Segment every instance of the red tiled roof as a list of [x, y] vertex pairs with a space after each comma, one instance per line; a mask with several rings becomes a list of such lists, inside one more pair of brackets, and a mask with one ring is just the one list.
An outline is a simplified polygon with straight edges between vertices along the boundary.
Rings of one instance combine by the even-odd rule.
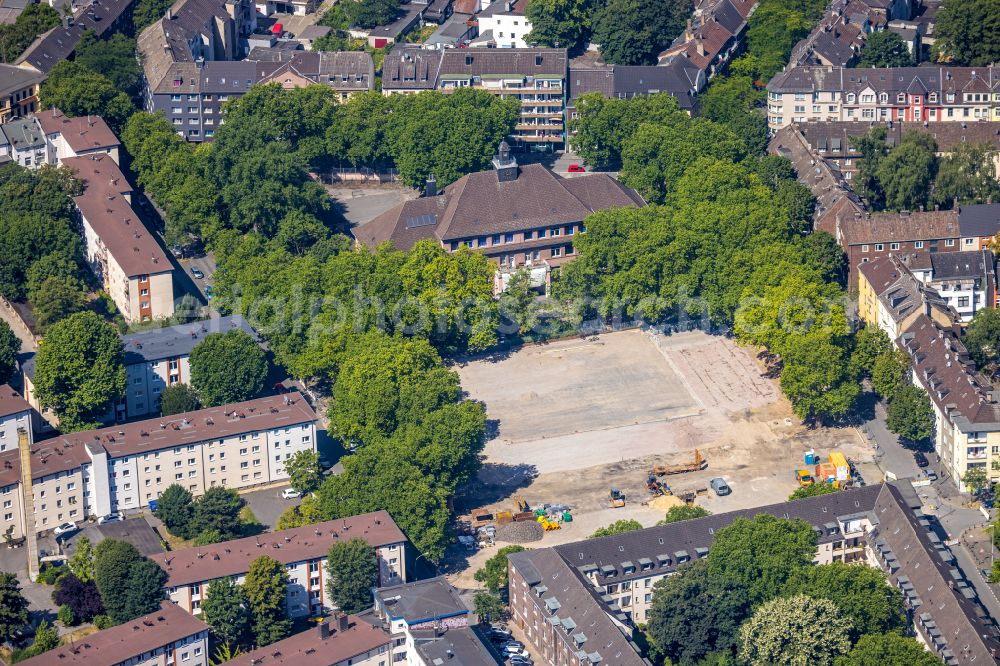
[[323, 636], [322, 627], [314, 627], [278, 642], [242, 655], [227, 663], [227, 666], [268, 666], [292, 663], [296, 666], [328, 666], [332, 664], [345, 663], [352, 658], [384, 646], [388, 647], [392, 639], [387, 632], [350, 614], [347, 618], [347, 629], [339, 629], [335, 620], [327, 622], [328, 635]]
[[73, 151], [80, 153], [97, 149], [119, 146], [120, 142], [102, 118], [98, 116], [82, 116], [74, 118], [70, 118], [57, 109], [53, 109], [37, 113], [35, 116], [45, 135], [60, 133]]
[[31, 408], [21, 395], [16, 392], [13, 388], [6, 384], [0, 385], [0, 417], [4, 417], [24, 411], [29, 411]]

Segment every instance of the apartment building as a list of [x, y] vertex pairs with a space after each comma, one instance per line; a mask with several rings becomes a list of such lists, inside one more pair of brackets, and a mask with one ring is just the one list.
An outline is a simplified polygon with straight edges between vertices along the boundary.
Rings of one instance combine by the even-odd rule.
[[996, 307], [996, 270], [995, 259], [992, 251], [985, 249], [976, 251], [931, 254], [918, 257], [908, 267], [917, 279], [936, 291], [947, 304], [955, 310], [961, 322], [967, 324], [979, 310]]
[[36, 111], [38, 102], [38, 94], [41, 82], [45, 79], [44, 75], [31, 69], [5, 64], [0, 64], [0, 123], [5, 123], [12, 119], [20, 118]]
[[380, 588], [374, 591], [375, 613], [392, 639], [391, 662], [411, 666], [441, 666], [448, 661], [465, 666], [500, 666], [497, 657], [471, 628], [475, 623], [456, 590], [442, 576], [410, 583]]
[[19, 117], [0, 125], [0, 162], [11, 161], [25, 168], [38, 168], [46, 163], [46, 146], [44, 136], [35, 121], [29, 117]]
[[34, 118], [44, 136], [46, 145], [46, 163], [52, 165], [62, 165], [65, 159], [76, 157], [105, 154], [109, 156], [116, 164], [120, 163], [120, 152], [121, 143], [101, 117], [89, 115], [69, 118], [57, 108], [35, 113]]
[[173, 604], [164, 601], [158, 611], [70, 642], [22, 662], [28, 666], [206, 666], [209, 662], [209, 625], [182, 611]]
[[550, 152], [563, 148], [565, 141], [564, 115], [565, 103], [565, 87], [568, 61], [566, 49], [530, 49], [515, 48], [493, 49], [448, 49], [432, 51], [411, 47], [394, 49], [387, 54], [383, 65], [382, 86], [383, 94], [410, 94], [426, 90], [452, 91], [464, 87], [478, 88], [505, 97], [516, 97], [522, 104], [521, 117], [509, 139], [515, 151]]
[[[33, 443], [31, 451], [31, 468], [36, 532], [44, 532], [64, 522], [145, 508], [171, 484], [180, 484], [197, 496], [214, 486], [240, 489], [288, 479], [282, 463], [297, 451], [316, 450], [315, 413], [299, 393], [290, 393], [160, 418], [63, 435]], [[22, 497], [20, 457], [16, 448], [0, 451], [0, 534], [13, 524], [15, 538], [23, 536], [26, 528]]]
[[[92, 31], [97, 38], [107, 38], [117, 32], [131, 33], [134, 0], [84, 0], [73, 2], [61, 3], [62, 23], [37, 37], [13, 63], [17, 66], [46, 75], [56, 64], [73, 56], [75, 49], [85, 32]], [[48, 3], [53, 6], [57, 3]]]
[[607, 663], [640, 666], [644, 663], [633, 639], [636, 624], [646, 622], [655, 582], [676, 572], [683, 563], [708, 556], [715, 533], [739, 517], [767, 514], [786, 519], [801, 519], [811, 524], [817, 540], [816, 565], [838, 561], [866, 563], [879, 566], [906, 598], [908, 613], [915, 630], [947, 664], [960, 664], [956, 655], [963, 654], [966, 663], [975, 658], [990, 663], [1000, 646], [996, 624], [980, 603], [942, 537], [943, 532], [932, 518], [921, 514], [921, 501], [907, 481], [848, 490], [828, 495], [716, 515], [622, 534], [509, 555], [508, 564], [511, 619], [523, 631], [537, 664], [585, 666]]
[[768, 82], [768, 123], [773, 131], [790, 124], [817, 121], [884, 122], [888, 120], [932, 124], [939, 122], [966, 122], [1000, 120], [1000, 71], [990, 67], [949, 67], [931, 66], [882, 69], [833, 66], [800, 65], [787, 68]]
[[286, 600], [289, 617], [298, 617], [322, 614], [336, 609], [326, 591], [327, 575], [325, 565], [328, 552], [335, 543], [356, 538], [363, 538], [375, 549], [379, 565], [378, 585], [402, 584], [407, 578], [409, 551], [407, 539], [387, 512], [380, 511], [214, 544], [210, 546], [189, 548], [155, 555], [151, 558], [167, 572], [166, 589], [168, 598], [186, 612], [199, 613], [209, 585], [215, 579], [229, 577], [242, 584], [252, 562], [263, 555], [276, 559], [286, 567], [289, 577]]
[[33, 412], [31, 407], [24, 398], [8, 385], [4, 384], [0, 386], [0, 452], [18, 449], [18, 429], [24, 429], [28, 434], [30, 440], [33, 436]]
[[952, 306], [916, 276], [899, 257], [890, 257], [862, 266], [859, 271], [859, 315], [866, 323], [882, 328], [910, 360], [912, 382], [928, 394], [935, 414], [934, 449], [956, 484], [962, 489], [961, 479], [970, 468], [983, 468], [992, 482], [1000, 479], [1000, 409], [992, 383], [978, 371], [959, 335], [959, 316]]
[[320, 622], [317, 626], [265, 647], [245, 653], [228, 662], [228, 666], [280, 666], [284, 665], [295, 666], [393, 666], [389, 662], [390, 638], [384, 630], [357, 616], [341, 614], [329, 621]]
[[665, 65], [646, 66], [598, 65], [575, 66], [570, 64], [568, 85], [567, 122], [575, 117], [577, 100], [584, 94], [596, 92], [613, 99], [629, 99], [639, 96], [646, 96], [662, 93], [669, 93], [676, 99], [679, 107], [690, 115], [695, 109], [695, 96], [706, 84], [705, 73], [684, 58], [675, 58]]
[[386, 241], [403, 250], [411, 248], [419, 239], [430, 238], [452, 253], [464, 247], [482, 253], [503, 268], [559, 265], [575, 257], [574, 236], [586, 231], [583, 220], [595, 211], [616, 207], [640, 207], [645, 204], [639, 195], [606, 174], [597, 173], [575, 178], [564, 178], [537, 164], [519, 165], [503, 141], [494, 162], [494, 171], [469, 174], [448, 186], [440, 196], [427, 196], [402, 203], [355, 230], [356, 239], [374, 249]]
[[247, 60], [257, 63], [258, 84], [276, 83], [287, 89], [319, 84], [332, 88], [341, 102], [346, 101], [356, 94], [373, 90], [375, 79], [374, 61], [371, 54], [363, 51], [353, 52], [334, 52], [291, 50], [280, 48], [257, 48], [251, 50]]
[[757, 0], [721, 0], [702, 7], [696, 8], [683, 33], [677, 37], [669, 47], [658, 55], [659, 64], [664, 65], [681, 58], [701, 71], [707, 81], [723, 70], [742, 48], [749, 17], [757, 7]]
[[75, 178], [84, 184], [84, 192], [73, 199], [81, 217], [86, 260], [127, 322], [132, 323], [168, 318], [174, 314], [173, 266], [158, 242], [148, 230], [131, 206], [133, 189], [111, 154], [95, 153], [60, 160], [63, 165], [75, 171]]
[[479, 35], [471, 44], [475, 46], [502, 48], [529, 48], [525, 38], [532, 29], [531, 22], [524, 13], [529, 0], [496, 0], [476, 16], [479, 23]]

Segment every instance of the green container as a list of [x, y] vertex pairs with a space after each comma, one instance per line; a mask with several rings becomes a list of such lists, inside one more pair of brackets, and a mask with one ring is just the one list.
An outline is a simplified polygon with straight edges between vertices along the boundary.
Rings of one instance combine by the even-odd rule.
[[568, 510], [562, 514], [562, 518], [563, 522], [572, 522], [573, 519], [571, 514]]
[[545, 510], [543, 509], [536, 509], [534, 513], [535, 513], [536, 517], [540, 517], [544, 515], [545, 515]]

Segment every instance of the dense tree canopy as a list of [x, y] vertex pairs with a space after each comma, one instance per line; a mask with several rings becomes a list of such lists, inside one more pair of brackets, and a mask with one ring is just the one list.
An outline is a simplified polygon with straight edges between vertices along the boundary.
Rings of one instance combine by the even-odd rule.
[[227, 576], [213, 581], [208, 585], [205, 598], [200, 607], [204, 621], [210, 625], [214, 634], [221, 640], [238, 646], [246, 639], [250, 626], [250, 614], [243, 589]]
[[40, 35], [61, 23], [59, 13], [52, 6], [45, 3], [28, 3], [17, 17], [14, 23], [0, 25], [0, 62], [11, 63]]
[[690, 16], [693, 3], [689, 0], [607, 0], [603, 7], [597, 10], [593, 19], [593, 42], [600, 44], [602, 56], [606, 63], [624, 65], [645, 65], [656, 64], [658, 54], [670, 44], [676, 36], [680, 34]]
[[168, 416], [196, 410], [200, 408], [200, 404], [197, 392], [187, 384], [179, 383], [167, 387], [160, 393], [160, 408], [162, 416]]
[[52, 597], [54, 602], [62, 606], [68, 606], [74, 619], [78, 622], [91, 622], [95, 616], [103, 614], [105, 610], [101, 597], [95, 582], [91, 580], [85, 582], [72, 573], [60, 577], [57, 582], [56, 587]]
[[17, 369], [17, 357], [20, 352], [21, 346], [21, 342], [18, 337], [4, 320], [0, 320], [0, 384], [8, 383]]
[[887, 428], [909, 442], [919, 442], [930, 439], [933, 435], [935, 430], [935, 414], [928, 394], [918, 386], [908, 383], [901, 386], [896, 392], [887, 409]]
[[848, 654], [837, 659], [836, 666], [885, 666], [889, 664], [906, 664], [910, 666], [942, 666], [944, 662], [916, 640], [896, 633], [874, 634], [862, 636]]
[[837, 657], [847, 653], [851, 647], [849, 636], [852, 624], [842, 614], [834, 603], [825, 599], [814, 599], [802, 594], [770, 600], [757, 608], [752, 616], [740, 629], [740, 658], [752, 666], [799, 666], [805, 664], [812, 666], [833, 666]]
[[122, 342], [115, 328], [90, 311], [74, 314], [51, 327], [36, 357], [35, 389], [37, 397], [44, 407], [53, 409], [58, 416], [63, 430], [80, 430], [96, 427], [100, 420], [124, 394], [126, 380]]
[[28, 619], [28, 601], [23, 597], [17, 577], [14, 573], [0, 572], [0, 640], [6, 641], [11, 639], [27, 625]]
[[670, 508], [665, 514], [665, 518], [658, 523], [660, 525], [673, 523], [711, 515], [710, 511], [699, 505], [678, 505]]
[[866, 39], [857, 64], [858, 67], [874, 67], [881, 68], [914, 66], [914, 59], [906, 44], [898, 34], [892, 31], [885, 30], [870, 33]]
[[976, 312], [966, 329], [963, 341], [967, 348], [970, 355], [980, 369], [992, 370], [1000, 366], [1000, 311], [993, 308], [983, 308]]
[[616, 521], [607, 526], [598, 529], [588, 538], [595, 538], [614, 535], [642, 529], [642, 524], [635, 520], [629, 519], [625, 519]]
[[487, 589], [493, 592], [505, 594], [508, 586], [508, 564], [507, 559], [508, 555], [527, 550], [522, 546], [518, 545], [504, 546], [487, 560], [481, 568], [474, 573], [475, 580], [484, 583]]
[[121, 540], [105, 539], [95, 547], [95, 582], [108, 615], [118, 624], [158, 610], [163, 594], [163, 583], [167, 575], [157, 564], [142, 556], [132, 544]]
[[79, 62], [64, 60], [57, 63], [50, 71], [46, 80], [41, 86], [39, 103], [43, 109], [58, 108], [68, 116], [97, 115], [102, 117], [113, 131], [118, 132], [123, 128], [135, 108], [128, 94], [117, 87], [114, 81]]
[[355, 538], [345, 541], [338, 541], [329, 550], [326, 563], [327, 587], [329, 598], [337, 608], [348, 613], [358, 613], [372, 605], [372, 596], [371, 591], [377, 584], [379, 566], [375, 550], [362, 538]]
[[957, 65], [985, 66], [1000, 61], [1000, 0], [947, 0], [936, 17], [934, 50], [941, 61]]
[[208, 407], [249, 400], [258, 396], [263, 389], [268, 372], [268, 363], [265, 353], [252, 336], [240, 329], [232, 329], [224, 333], [214, 333], [207, 336], [193, 348], [190, 354], [191, 386], [197, 393], [201, 404]]
[[980, 204], [1000, 200], [1000, 184], [997, 180], [995, 162], [998, 153], [987, 143], [960, 143], [950, 149], [949, 154], [939, 159], [937, 174], [933, 188], [932, 197], [934, 202], [944, 208], [951, 208], [958, 204]]
[[107, 39], [98, 39], [93, 32], [88, 30], [83, 35], [75, 51], [74, 61], [111, 81], [116, 88], [133, 96], [137, 93], [142, 72], [136, 54], [136, 40], [121, 33], [116, 33]]
[[276, 560], [263, 554], [251, 563], [242, 588], [250, 614], [250, 628], [256, 646], [265, 646], [287, 637], [291, 633], [292, 623], [288, 616], [286, 599], [289, 580], [285, 566]]

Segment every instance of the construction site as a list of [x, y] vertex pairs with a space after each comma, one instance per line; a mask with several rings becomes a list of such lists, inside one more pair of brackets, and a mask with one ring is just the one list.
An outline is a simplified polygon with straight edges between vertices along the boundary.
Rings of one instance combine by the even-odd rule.
[[[505, 545], [503, 523], [543, 519], [551, 525], [531, 529], [531, 540], [545, 546], [578, 540], [617, 520], [634, 519], [647, 526], [657, 523], [671, 506], [692, 502], [715, 513], [783, 501], [800, 485], [799, 473], [809, 451], [824, 462], [833, 450], [859, 464], [871, 462], [872, 450], [853, 428], [810, 428], [803, 425], [753, 352], [728, 338], [693, 331], [666, 336], [656, 332], [633, 330], [521, 348], [502, 360], [473, 361], [457, 369], [468, 396], [484, 403], [495, 426], [494, 437], [487, 444], [475, 497], [458, 498], [464, 521], [484, 548], [472, 558], [488, 558], [492, 544]], [[721, 477], [732, 491], [724, 497], [711, 490], [711, 481]], [[490, 523], [495, 536], [473, 531]]]

